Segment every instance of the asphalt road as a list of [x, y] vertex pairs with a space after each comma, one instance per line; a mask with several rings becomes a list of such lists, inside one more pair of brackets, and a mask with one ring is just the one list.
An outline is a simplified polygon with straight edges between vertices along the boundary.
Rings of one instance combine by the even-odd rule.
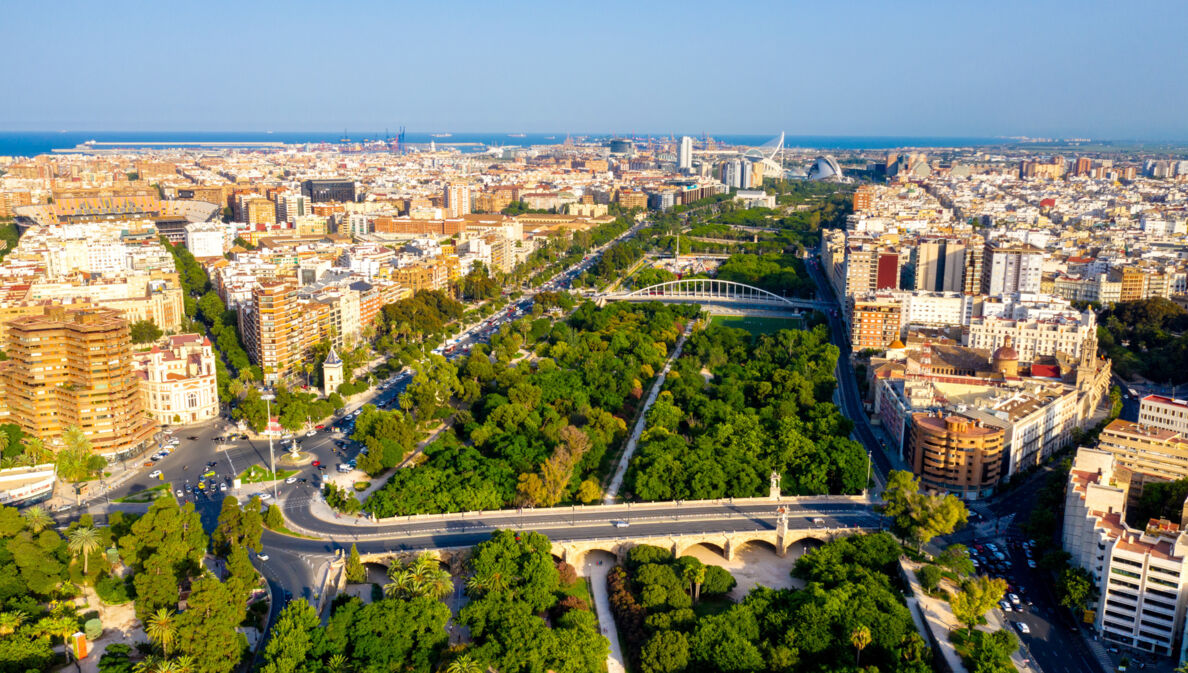
[[817, 298], [829, 302], [834, 307], [826, 312], [832, 342], [840, 350], [837, 366], [838, 387], [843, 415], [854, 423], [854, 434], [867, 450], [871, 457], [877, 480], [883, 484], [892, 467], [871, 427], [863, 405], [850, 359], [851, 350], [848, 333], [842, 317], [842, 311], [819, 265], [818, 259], [813, 258], [806, 263], [806, 267], [817, 286]]

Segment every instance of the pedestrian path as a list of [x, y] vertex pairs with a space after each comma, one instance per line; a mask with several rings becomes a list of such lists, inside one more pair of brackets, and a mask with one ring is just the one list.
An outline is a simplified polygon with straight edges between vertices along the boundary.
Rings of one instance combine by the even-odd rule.
[[608, 653], [607, 666], [607, 673], [626, 673], [626, 667], [625, 660], [610, 606], [607, 582], [607, 576], [612, 566], [608, 564], [597, 565], [592, 561], [586, 561], [586, 565], [583, 569], [583, 574], [590, 582], [596, 615], [603, 634], [608, 640], [610, 645]]
[[694, 324], [691, 320], [677, 342], [664, 367], [655, 381], [644, 405], [641, 409], [631, 435], [626, 442], [624, 450], [612, 479], [605, 492], [604, 504], [613, 504], [622, 485], [627, 469], [636, 449], [640, 437], [646, 425], [646, 418], [647, 412], [655, 401], [663, 386], [672, 364], [680, 355], [684, 345], [693, 328]]

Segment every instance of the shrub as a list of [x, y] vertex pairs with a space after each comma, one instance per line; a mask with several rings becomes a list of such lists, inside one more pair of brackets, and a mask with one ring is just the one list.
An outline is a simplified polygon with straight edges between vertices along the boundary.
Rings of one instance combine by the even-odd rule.
[[101, 620], [97, 618], [93, 618], [86, 621], [84, 625], [84, 632], [89, 641], [97, 640], [103, 634], [103, 628]]
[[129, 602], [131, 598], [127, 582], [121, 578], [113, 576], [108, 576], [98, 581], [95, 587], [97, 593], [99, 597], [105, 604], [112, 605], [119, 605]]
[[560, 585], [563, 587], [569, 587], [574, 585], [578, 580], [576, 570], [571, 564], [561, 561], [556, 564], [559, 576]]

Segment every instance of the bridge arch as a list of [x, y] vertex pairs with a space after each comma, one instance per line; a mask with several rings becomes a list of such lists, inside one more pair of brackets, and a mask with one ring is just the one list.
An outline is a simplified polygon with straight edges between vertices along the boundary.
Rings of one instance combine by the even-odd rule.
[[799, 303], [766, 290], [746, 284], [733, 281], [703, 278], [693, 278], [668, 281], [637, 289], [624, 295], [624, 299], [664, 296], [699, 298], [712, 298], [755, 301], [763, 303], [776, 303], [796, 307]]

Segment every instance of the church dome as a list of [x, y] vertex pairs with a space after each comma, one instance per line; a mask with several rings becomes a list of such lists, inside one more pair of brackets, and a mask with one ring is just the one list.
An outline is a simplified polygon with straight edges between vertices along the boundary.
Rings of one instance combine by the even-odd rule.
[[888, 344], [887, 348], [892, 350], [897, 349], [903, 349], [907, 346], [898, 338]]
[[1017, 351], [1009, 344], [1005, 344], [994, 352], [992, 358], [997, 361], [1013, 360], [1017, 361], [1019, 358]]

